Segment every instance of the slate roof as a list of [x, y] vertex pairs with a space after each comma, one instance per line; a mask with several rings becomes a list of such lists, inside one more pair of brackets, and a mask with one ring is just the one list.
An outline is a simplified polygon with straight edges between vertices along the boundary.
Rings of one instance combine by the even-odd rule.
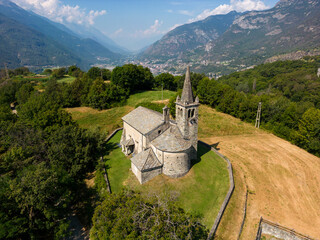
[[162, 114], [157, 112], [140, 106], [129, 113], [122, 118], [123, 122], [124, 121], [141, 133], [146, 134], [154, 129], [164, 123]]
[[143, 151], [131, 158], [132, 163], [141, 171], [150, 169], [163, 166], [162, 165], [161, 162], [158, 160], [155, 154], [151, 148], [146, 149], [148, 150]]
[[183, 89], [181, 97], [181, 102], [184, 103], [192, 103], [194, 102], [194, 98], [191, 84], [190, 73], [190, 69], [188, 65], [185, 77], [184, 86], [183, 84]]
[[125, 146], [129, 146], [134, 145], [134, 141], [131, 137], [130, 139], [122, 141], [120, 144]]
[[172, 152], [180, 152], [187, 149], [191, 147], [191, 143], [189, 140], [185, 140], [182, 136], [180, 131], [177, 126], [170, 126], [169, 128], [158, 137], [151, 142], [152, 145], [158, 149], [163, 151]]

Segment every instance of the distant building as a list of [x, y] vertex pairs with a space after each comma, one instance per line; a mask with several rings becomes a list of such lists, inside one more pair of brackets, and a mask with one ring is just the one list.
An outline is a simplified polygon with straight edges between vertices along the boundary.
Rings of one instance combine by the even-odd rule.
[[166, 105], [163, 109], [163, 114], [154, 111], [143, 107], [139, 107], [129, 113], [122, 118], [123, 122], [123, 131], [121, 141], [122, 151], [127, 155], [132, 154], [131, 163], [131, 167], [132, 171], [136, 176], [141, 184], [145, 183], [154, 177], [162, 173], [168, 176], [175, 178], [181, 177], [188, 173], [190, 169], [192, 160], [197, 158], [198, 126], [198, 113], [199, 101], [198, 97], [194, 99], [191, 84], [189, 66], [187, 69], [182, 95], [176, 99], [176, 121], [170, 120], [169, 115], [169, 109]]

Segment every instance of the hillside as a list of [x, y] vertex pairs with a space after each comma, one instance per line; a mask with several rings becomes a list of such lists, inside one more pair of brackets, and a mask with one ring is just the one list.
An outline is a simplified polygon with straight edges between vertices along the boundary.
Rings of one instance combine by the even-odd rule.
[[320, 2], [315, 0], [311, 1], [295, 0], [282, 0], [273, 8], [269, 10], [258, 12], [256, 11], [245, 14], [237, 19], [221, 37], [219, 40], [211, 43], [211, 48], [208, 52], [203, 47], [204, 58], [208, 58], [217, 61], [224, 61], [229, 60], [234, 61], [234, 64], [243, 64], [247, 66], [259, 63], [268, 57], [281, 53], [285, 53], [299, 49], [311, 49], [319, 46], [320, 34]]
[[61, 45], [45, 36], [39, 32], [7, 17], [0, 13], [0, 36], [1, 34], [0, 43], [0, 63], [7, 63], [9, 68], [20, 66], [39, 66], [62, 65], [70, 65], [77, 63], [81, 65], [85, 64], [80, 58]]
[[[65, 61], [61, 61], [61, 59], [49, 62], [50, 65], [65, 65], [66, 61], [71, 64], [75, 63], [87, 70], [90, 64], [99, 63], [98, 59], [111, 60], [115, 60], [119, 58], [119, 55], [112, 52], [97, 42], [89, 38], [81, 38], [70, 30], [60, 24], [54, 23], [51, 21], [32, 12], [28, 12], [9, 1], [0, 1], [0, 13], [7, 17], [19, 23], [20, 24], [20, 30], [16, 30], [16, 38], [8, 38], [10, 42], [5, 42], [6, 45], [14, 44], [18, 49], [6, 49], [9, 51], [17, 51], [21, 50], [17, 39], [26, 39], [28, 45], [37, 44], [36, 42], [32, 42], [32, 38], [28, 37], [22, 29], [27, 28], [42, 34], [51, 41], [56, 42], [57, 48], [62, 49], [59, 51], [65, 51], [66, 48], [69, 53], [73, 55], [76, 61], [70, 62], [67, 57]], [[37, 60], [30, 56], [24, 59], [24, 65], [32, 65]], [[46, 45], [40, 45], [38, 46], [41, 51], [50, 53], [52, 55], [48, 55], [48, 58], [56, 58], [46, 47]], [[20, 66], [16, 60], [12, 62], [17, 65], [8, 66], [12, 68]], [[7, 23], [8, 27], [15, 27], [9, 24], [10, 22]], [[3, 56], [10, 60], [11, 56]]]
[[[318, 227], [320, 223], [319, 215], [320, 211], [319, 201], [320, 177], [318, 173], [320, 169], [320, 159], [298, 147], [265, 131], [255, 129], [253, 125], [244, 123], [226, 114], [221, 113], [202, 105], [200, 121], [200, 128], [212, 129], [199, 135], [200, 139], [208, 143], [216, 145], [220, 152], [229, 158], [233, 166], [236, 188], [220, 225], [217, 235], [223, 239], [237, 239], [243, 215], [243, 210], [247, 185], [249, 193], [247, 208], [247, 215], [241, 240], [252, 239], [256, 234], [260, 216], [288, 227], [293, 228], [297, 231], [315, 238], [320, 238], [320, 231]], [[204, 119], [214, 120], [210, 127]]]
[[163, 37], [158, 41], [145, 50], [141, 56], [142, 59], [147, 59], [147, 60], [160, 58], [163, 59], [172, 59], [187, 60], [189, 55], [193, 50], [203, 46], [219, 38], [230, 26], [235, 19], [242, 14], [240, 14], [234, 11], [225, 15], [217, 15], [208, 17], [204, 20], [180, 26], [174, 29], [169, 32]]

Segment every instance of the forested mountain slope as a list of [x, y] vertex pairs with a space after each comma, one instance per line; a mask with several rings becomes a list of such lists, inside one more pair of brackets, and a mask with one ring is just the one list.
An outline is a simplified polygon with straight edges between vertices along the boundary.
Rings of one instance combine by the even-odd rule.
[[[64, 61], [59, 60], [51, 61], [50, 64], [55, 65], [53, 64], [64, 65], [66, 61], [71, 63], [69, 65], [76, 63], [85, 69], [88, 69], [90, 64], [98, 63], [98, 58], [103, 58], [107, 60], [115, 60], [120, 56], [112, 52], [97, 42], [89, 38], [83, 39], [64, 26], [57, 27], [58, 24], [51, 21], [34, 13], [26, 11], [10, 1], [0, 0], [0, 12], [8, 18], [10, 18], [24, 26], [20, 28], [21, 32], [17, 30], [16, 33], [19, 39], [23, 39], [31, 44], [37, 44], [33, 42], [31, 43], [32, 38], [28, 38], [23, 31], [23, 28], [29, 28], [42, 34], [47, 38], [58, 43], [56, 47], [62, 50], [61, 46], [72, 54], [77, 61], [71, 62], [67, 59]], [[36, 60], [31, 57], [24, 59], [24, 64], [33, 65]], [[9, 40], [17, 46], [16, 52], [20, 50], [18, 42], [16, 42], [16, 38], [10, 38]], [[48, 51], [44, 45], [39, 45], [39, 48], [43, 48], [42, 51]], [[49, 58], [55, 59], [58, 57], [54, 55], [48, 55]], [[23, 65], [10, 65], [13, 68]], [[18, 62], [14, 61], [11, 63], [17, 64]], [[3, 32], [1, 36], [6, 33]], [[10, 60], [9, 56], [6, 57]]]
[[16, 66], [31, 66], [66, 65], [71, 65], [76, 63], [83, 66], [85, 63], [81, 59], [66, 48], [37, 31], [7, 17], [0, 13], [0, 36], [1, 34], [0, 43], [0, 63], [6, 63], [9, 67]]

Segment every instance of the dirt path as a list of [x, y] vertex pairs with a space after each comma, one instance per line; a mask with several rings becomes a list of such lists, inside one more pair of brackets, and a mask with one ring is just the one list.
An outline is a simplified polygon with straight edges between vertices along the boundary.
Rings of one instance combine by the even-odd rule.
[[204, 138], [200, 139], [210, 144], [215, 144], [219, 142], [218, 147], [221, 153], [225, 155], [231, 160], [234, 170], [236, 185], [236, 190], [228, 207], [225, 218], [222, 221], [217, 234], [223, 239], [236, 239], [240, 226], [246, 186], [247, 184], [249, 192], [247, 216], [241, 239], [253, 239], [256, 233], [260, 216], [315, 238], [320, 238], [320, 159], [297, 147], [284, 140], [263, 131], [257, 133], [232, 136], [233, 135]]

